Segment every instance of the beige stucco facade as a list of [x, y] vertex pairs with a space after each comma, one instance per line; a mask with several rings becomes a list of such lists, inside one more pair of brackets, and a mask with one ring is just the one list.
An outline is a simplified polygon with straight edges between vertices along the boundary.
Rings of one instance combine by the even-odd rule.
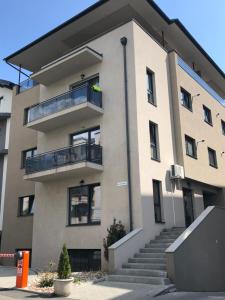
[[[207, 193], [215, 204], [223, 204], [224, 158], [222, 154], [225, 149], [225, 141], [221, 131], [221, 119], [225, 120], [225, 109], [214, 98], [177, 64], [178, 56], [175, 51], [169, 51], [158, 42], [142, 27], [133, 19], [84, 44], [91, 49], [102, 55], [102, 59], [94, 64], [63, 78], [45, 85], [40, 85], [18, 95], [13, 95], [12, 120], [9, 157], [10, 161], [7, 180], [4, 228], [2, 251], [13, 251], [19, 248], [32, 248], [32, 267], [45, 268], [50, 261], [57, 262], [62, 245], [66, 243], [68, 249], [101, 249], [102, 267], [107, 268], [103, 253], [103, 240], [106, 236], [108, 227], [112, 224], [114, 218], [123, 222], [128, 233], [130, 229], [127, 159], [124, 66], [124, 54], [120, 39], [125, 36], [128, 41], [126, 48], [127, 52], [127, 79], [131, 174], [132, 212], [134, 229], [143, 228], [143, 244], [154, 238], [164, 228], [185, 227], [185, 207], [183, 197], [183, 187], [192, 191], [193, 211], [194, 218], [200, 215], [204, 208], [204, 194]], [[79, 165], [74, 172], [71, 165], [61, 171], [60, 168], [24, 176], [24, 170], [20, 169], [21, 151], [37, 146], [37, 152], [40, 154], [69, 146], [71, 134], [92, 128], [100, 126], [103, 161], [102, 166]], [[84, 107], [72, 112], [63, 125], [64, 111], [46, 118], [46, 123], [41, 125], [37, 121], [32, 125], [23, 126], [24, 108], [68, 92], [73, 85], [81, 81], [81, 74], [88, 78], [98, 74], [102, 95], [103, 106], [101, 110], [84, 112]], [[76, 226], [68, 226], [68, 188], [80, 186], [82, 181], [84, 185], [101, 183], [101, 224]], [[35, 194], [34, 217], [17, 218], [17, 205], [18, 197]], [[149, 128], [150, 121], [158, 125], [158, 137], [160, 156], [158, 161], [151, 159]], [[156, 223], [155, 218], [152, 180], [161, 181], [161, 205], [162, 223]], [[199, 143], [197, 148], [198, 160], [186, 156], [185, 141], [185, 133], [198, 141], [205, 139], [205, 143]], [[193, 98], [193, 113], [184, 108], [180, 101], [180, 87], [185, 88], [192, 96], [200, 93], [199, 98]], [[147, 69], [154, 73], [154, 85], [156, 105], [149, 104], [147, 96], [146, 73]], [[170, 170], [175, 163], [184, 167], [185, 178], [171, 181]], [[218, 169], [209, 166], [207, 147], [215, 149], [217, 153]], [[203, 104], [212, 110], [213, 128], [203, 121]], [[78, 115], [83, 112], [82, 118]], [[57, 123], [60, 117], [61, 123]]]

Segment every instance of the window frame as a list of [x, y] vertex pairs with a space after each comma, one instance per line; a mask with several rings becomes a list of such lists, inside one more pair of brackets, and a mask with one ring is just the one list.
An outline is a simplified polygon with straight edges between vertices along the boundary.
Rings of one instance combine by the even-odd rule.
[[69, 142], [72, 147], [73, 143], [73, 136], [85, 133], [88, 133], [88, 144], [92, 143], [91, 142], [91, 132], [96, 130], [100, 130], [100, 136], [101, 134], [101, 129], [100, 125], [98, 126], [97, 126], [89, 128], [79, 131], [72, 133], [69, 135]]
[[[25, 168], [26, 156], [25, 156], [27, 152], [32, 151], [33, 153], [36, 149], [37, 152], [37, 147], [32, 147], [34, 148], [27, 149], [22, 151], [21, 156], [21, 169], [24, 169]], [[30, 157], [33, 157], [38, 154], [34, 154]]]
[[[213, 148], [208, 147], [208, 152], [209, 166], [213, 167], [214, 168], [218, 169], [218, 165], [217, 158], [216, 150], [212, 149]], [[215, 163], [216, 164], [211, 164], [210, 159], [210, 152], [213, 153], [213, 159]]]
[[[203, 105], [204, 120], [204, 122], [211, 126], [213, 126], [212, 115], [211, 111], [207, 106]], [[206, 116], [205, 112], [208, 112], [209, 114], [209, 115], [210, 120], [208, 120], [210, 121], [206, 120], [205, 116]]]
[[33, 210], [32, 209], [34, 204], [35, 199], [35, 195], [28, 195], [24, 196], [20, 196], [18, 199], [18, 217], [26, 217], [33, 216], [34, 214], [33, 212], [29, 212], [30, 213], [24, 214], [22, 212], [23, 210], [24, 198], [28, 198], [29, 196], [29, 207], [28, 205], [29, 211]]
[[221, 119], [221, 125], [222, 133], [225, 137], [225, 121]]
[[[186, 155], [194, 159], [195, 159], [199, 158], [197, 156], [197, 147], [196, 140], [193, 138], [185, 134], [185, 145]], [[188, 151], [187, 142], [188, 142], [187, 140], [191, 141], [193, 146], [193, 155], [189, 154]]]
[[[151, 160], [153, 160], [159, 162], [160, 162], [160, 155], [159, 138], [159, 131], [158, 124], [155, 123], [151, 121], [149, 121], [149, 134], [150, 144]], [[152, 156], [152, 148], [153, 144], [152, 146], [151, 135], [151, 126], [154, 126], [156, 130], [155, 131], [155, 146], [154, 146], [156, 150], [156, 156], [157, 156], [156, 158]]]
[[[193, 112], [193, 108], [192, 103], [193, 105], [192, 101], [192, 97], [190, 93], [182, 87], [180, 89], [181, 97], [180, 102], [181, 100], [181, 105], [187, 109], [188, 110], [192, 112]], [[182, 100], [182, 94], [186, 94], [188, 97], [188, 101], [190, 105], [190, 106], [185, 105], [183, 101]]]
[[[156, 87], [155, 80], [155, 74], [151, 69], [147, 68], [146, 68], [147, 84], [147, 95], [148, 103], [153, 104], [151, 105], [157, 106], [156, 95], [156, 89], [155, 85]], [[149, 76], [151, 76], [151, 79], [152, 91], [150, 91], [149, 86]], [[151, 97], [148, 95], [152, 95]]]
[[[99, 181], [98, 183], [88, 184], [72, 187], [68, 188], [68, 214], [67, 227], [87, 226], [89, 226], [101, 225], [101, 220], [96, 222], [92, 222], [90, 216], [91, 218], [91, 203], [90, 190], [91, 186], [93, 188], [97, 186], [100, 186], [101, 188], [101, 184]], [[80, 187], [88, 187], [88, 221], [87, 223], [73, 224], [71, 222], [71, 190], [78, 188], [82, 188]]]
[[[154, 214], [155, 219], [155, 223], [158, 224], [164, 223], [163, 219], [162, 204], [162, 181], [154, 179], [152, 180], [153, 196]], [[154, 192], [154, 184], [157, 184], [157, 196], [159, 196], [159, 197], [156, 202], [156, 194]], [[157, 220], [156, 208], [156, 207], [159, 208], [160, 214], [159, 220], [158, 218]]]

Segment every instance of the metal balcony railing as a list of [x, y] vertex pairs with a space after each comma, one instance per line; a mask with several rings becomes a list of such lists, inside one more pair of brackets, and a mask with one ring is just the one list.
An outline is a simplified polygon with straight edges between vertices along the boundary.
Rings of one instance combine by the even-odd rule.
[[205, 81], [205, 80], [200, 77], [192, 68], [179, 57], [178, 58], [178, 65], [191, 77], [204, 89], [215, 99], [221, 104], [224, 106], [225, 106], [225, 99], [224, 99], [210, 86]]
[[101, 108], [102, 106], [102, 93], [93, 91], [90, 85], [87, 83], [83, 85], [73, 89], [70, 91], [40, 103], [31, 107], [27, 109], [26, 123], [32, 122], [42, 118], [58, 112], [86, 102], [89, 102]]
[[25, 173], [28, 174], [49, 170], [57, 168], [64, 166], [78, 163], [83, 162], [89, 162], [97, 164], [102, 165], [102, 148], [100, 145], [84, 143], [78, 145], [60, 149], [53, 151], [34, 156], [26, 159], [25, 166]]

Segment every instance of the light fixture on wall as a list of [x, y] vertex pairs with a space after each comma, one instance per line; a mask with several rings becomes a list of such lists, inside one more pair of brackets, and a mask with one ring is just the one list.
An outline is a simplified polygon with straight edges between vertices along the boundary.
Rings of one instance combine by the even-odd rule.
[[197, 94], [192, 96], [192, 100], [195, 98], [200, 96], [200, 93]]
[[222, 157], [225, 153], [225, 151], [222, 151], [221, 154]]
[[217, 112], [216, 117], [219, 117], [220, 115], [220, 113], [218, 113]]
[[83, 185], [85, 182], [83, 179], [80, 181], [80, 185]]
[[82, 73], [80, 76], [82, 81], [83, 79], [84, 81], [85, 76], [86, 75]]
[[197, 142], [197, 148], [199, 143], [204, 143], [206, 141], [203, 139], [198, 141]]

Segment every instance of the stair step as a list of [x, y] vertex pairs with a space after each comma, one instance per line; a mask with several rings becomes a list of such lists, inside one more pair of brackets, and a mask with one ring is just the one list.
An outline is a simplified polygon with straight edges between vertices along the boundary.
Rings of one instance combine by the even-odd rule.
[[165, 249], [167, 248], [164, 247], [158, 247], [160, 248], [155, 247], [151, 247], [151, 246], [150, 244], [146, 244], [145, 247], [145, 248], [140, 249], [141, 252], [146, 253], [165, 253]]
[[177, 232], [175, 233], [180, 233], [184, 232], [186, 228], [181, 227], [179, 228], [165, 229], [164, 228], [163, 232], [168, 232], [172, 233]]
[[160, 270], [142, 269], [123, 268], [122, 268], [116, 272], [116, 275], [120, 275], [137, 276], [142, 276], [159, 277], [163, 277], [163, 278], [167, 277], [167, 272]]
[[164, 264], [156, 264], [140, 263], [127, 263], [122, 265], [123, 268], [139, 269], [143, 269], [158, 270], [166, 270], [166, 265]]
[[169, 240], [167, 239], [172, 240], [176, 240], [179, 235], [158, 235], [160, 236], [156, 236], [155, 240]]
[[166, 232], [162, 231], [159, 235], [159, 236], [164, 237], [171, 237], [176, 238], [182, 233], [177, 232], [179, 233], [173, 232]]
[[142, 263], [157, 264], [165, 264], [166, 266], [166, 259], [150, 258], [144, 258], [136, 257], [134, 258], [129, 258], [128, 261], [130, 263]]
[[167, 278], [154, 277], [138, 276], [119, 275], [109, 275], [108, 278], [109, 281], [120, 282], [137, 283], [147, 284], [158, 285], [166, 285], [170, 283], [169, 279]]
[[165, 258], [165, 254], [164, 252], [160, 253], [162, 252], [158, 253], [152, 253], [145, 250], [149, 250], [146, 248], [142, 248], [144, 249], [140, 249], [140, 254], [145, 254], [150, 255], [147, 257], [154, 258]]
[[134, 256], [134, 258], [146, 258], [153, 259], [158, 262], [160, 262], [158, 263], [166, 261], [165, 255], [162, 257], [155, 257], [151, 255], [153, 254], [145, 253], [136, 253]]
[[176, 240], [172, 239], [161, 239], [159, 240], [158, 239], [150, 241], [151, 244], [157, 244], [166, 243], [164, 244], [172, 243]]
[[164, 249], [164, 251], [172, 244], [170, 243], [149, 243], [151, 244], [147, 244], [148, 249], [149, 247], [152, 248], [159, 248]]

